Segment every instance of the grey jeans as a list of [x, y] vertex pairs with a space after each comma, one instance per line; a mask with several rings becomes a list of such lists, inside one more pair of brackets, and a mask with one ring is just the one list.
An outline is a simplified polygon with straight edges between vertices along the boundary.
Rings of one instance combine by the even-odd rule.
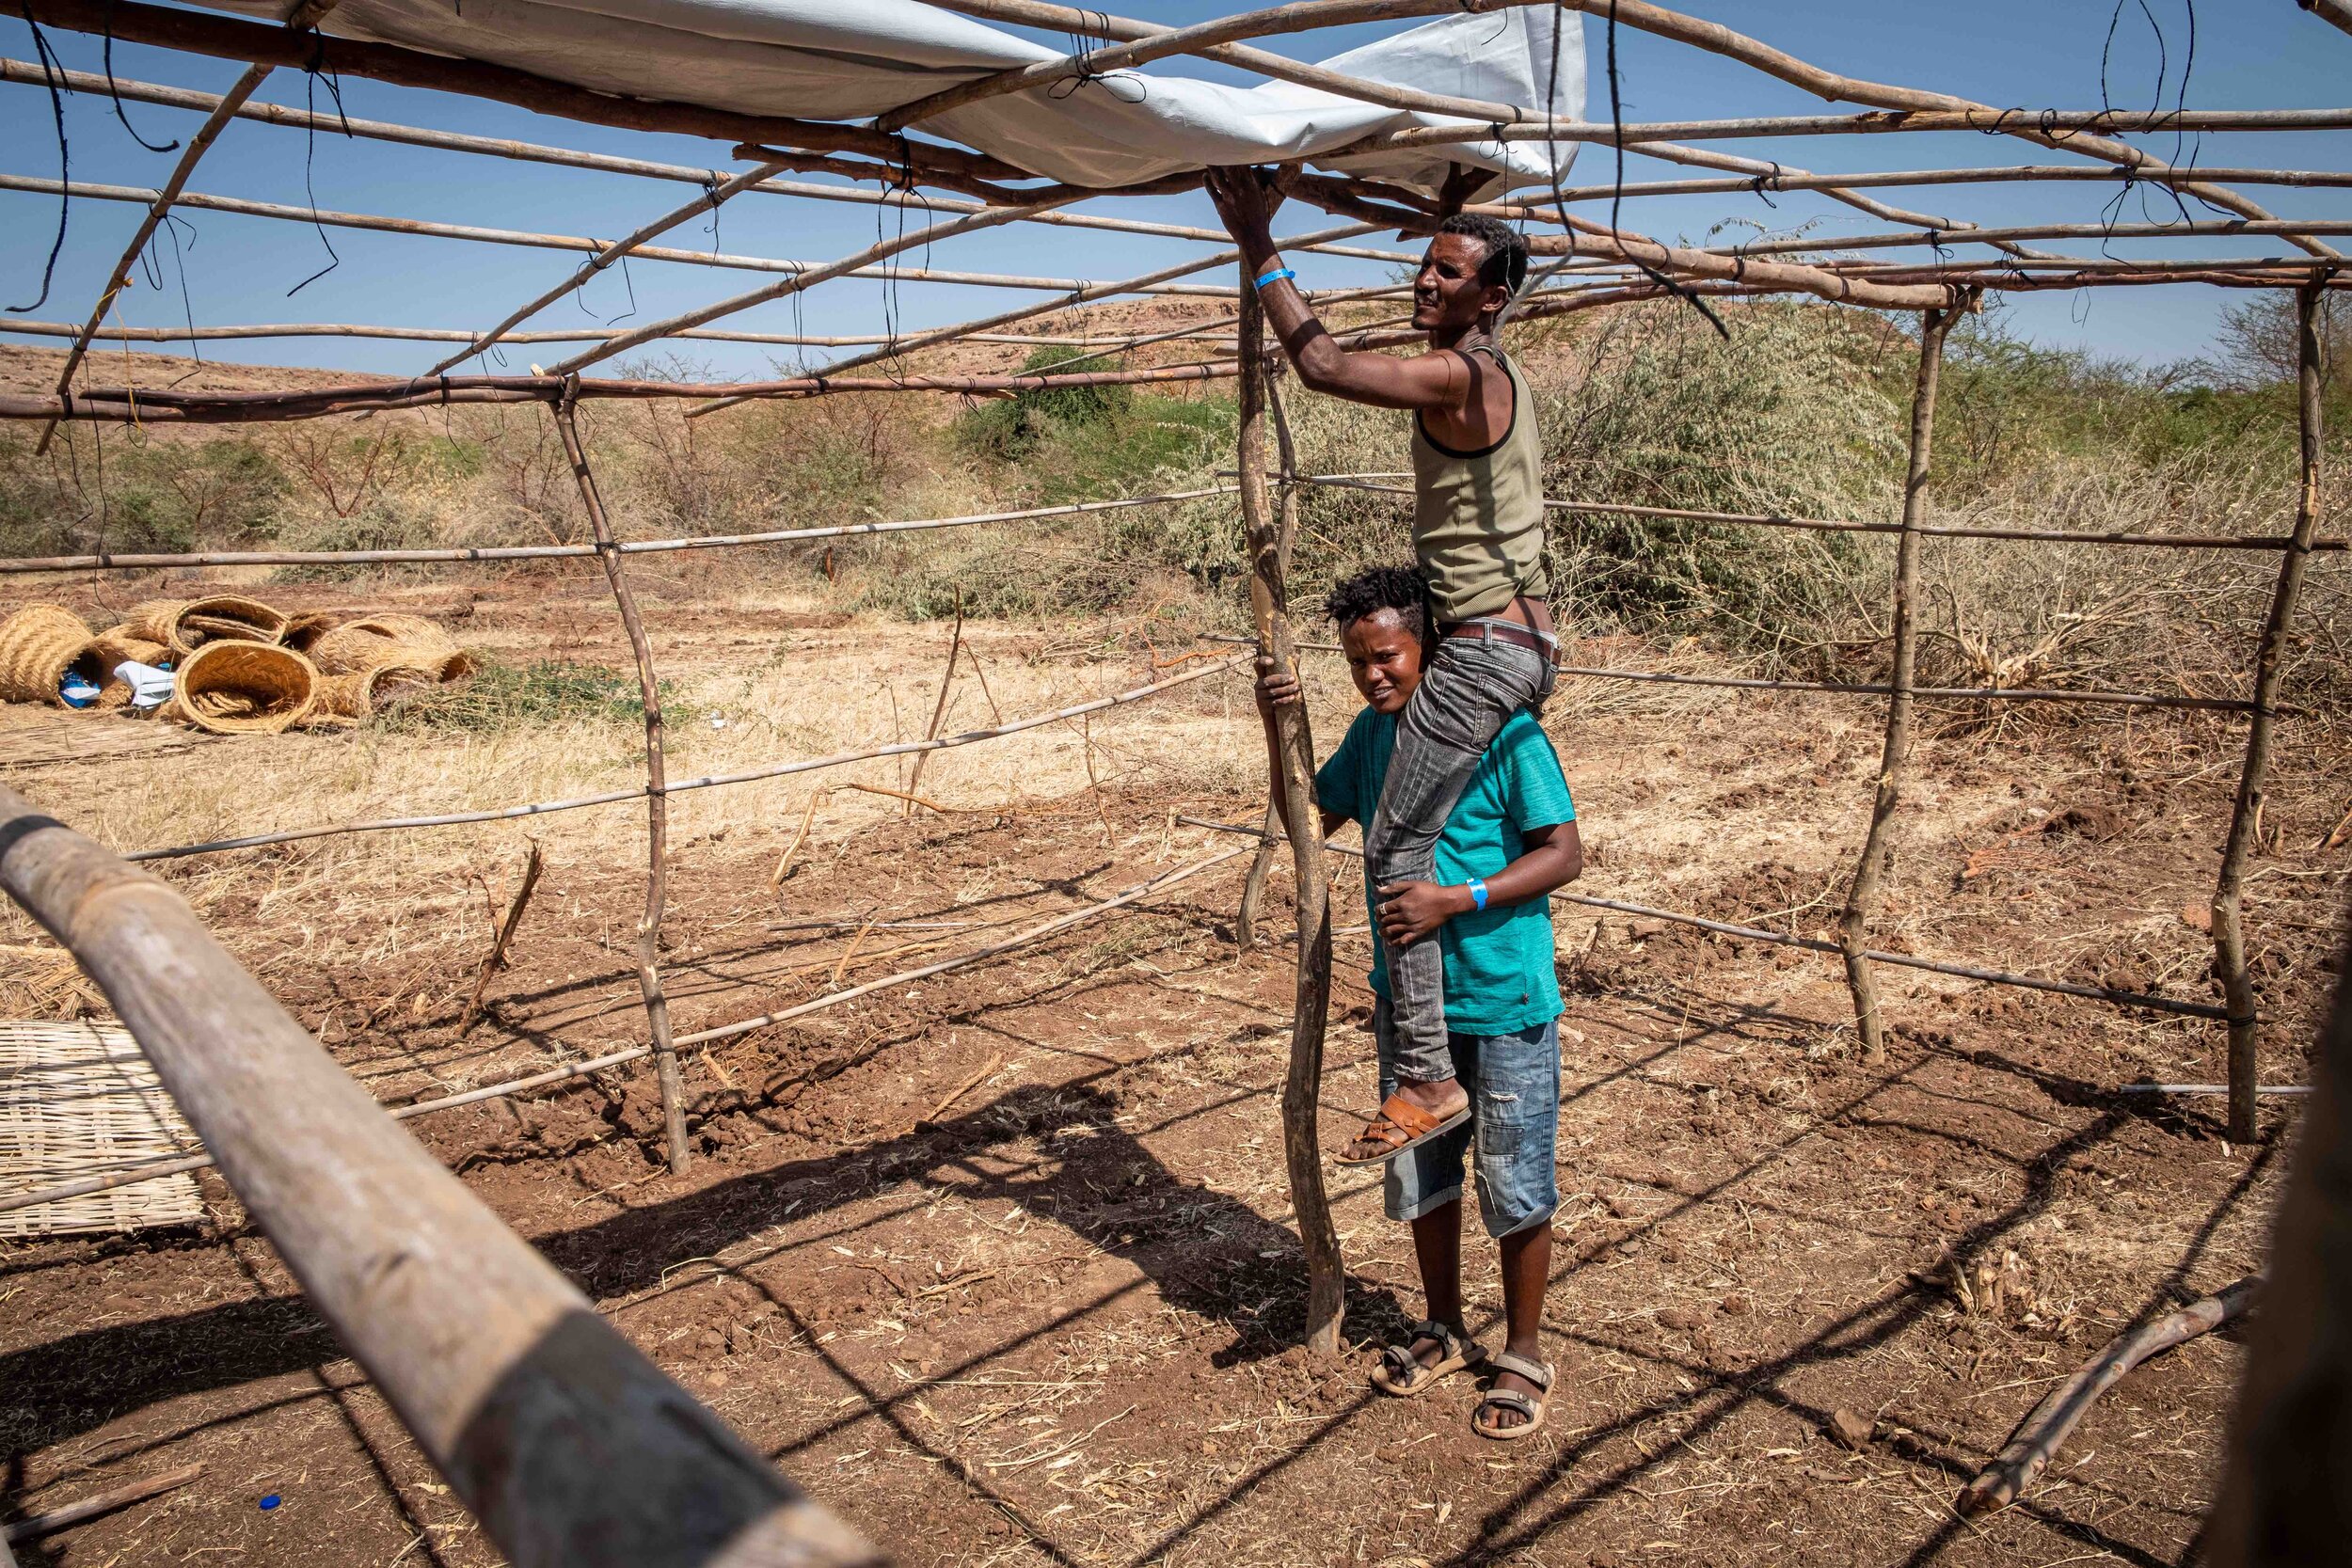
[[[1549, 695], [1554, 673], [1549, 660], [1530, 648], [1458, 635], [1440, 641], [1402, 716], [1379, 805], [1366, 830], [1367, 874], [1378, 884], [1435, 879], [1434, 848], [1448, 817], [1488, 745], [1513, 714]], [[1403, 949], [1386, 948], [1397, 1041], [1394, 1071], [1406, 1080], [1436, 1083], [1454, 1076], [1444, 1009], [1442, 951], [1437, 932]]]

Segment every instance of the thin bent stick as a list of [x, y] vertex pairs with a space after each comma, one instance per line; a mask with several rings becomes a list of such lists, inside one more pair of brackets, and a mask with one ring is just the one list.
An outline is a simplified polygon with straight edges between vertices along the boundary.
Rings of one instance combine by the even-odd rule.
[[[954, 681], [961, 651], [964, 616], [960, 586], [955, 592], [955, 618], [946, 667], [932, 714], [925, 733], [926, 741], [936, 739], [943, 723]], [[905, 806], [901, 816], [911, 816], [914, 807], [919, 800], [919, 784], [930, 752], [925, 752], [916, 755], [904, 794]], [[934, 811], [946, 809], [933, 806]]]
[[1931, 458], [1937, 388], [1945, 341], [1956, 310], [1931, 310], [1924, 314], [1911, 423], [1910, 452], [1893, 585], [1893, 669], [1881, 765], [1868, 828], [1840, 922], [1840, 942], [1866, 1061], [1877, 1061], [1883, 1054], [1883, 1031], [1875, 983], [1865, 957], [1868, 914], [1884, 870], [1891, 821], [1899, 802], [1900, 777], [1910, 752], [1916, 642], [1917, 525], [1925, 510], [1926, 489]]
[[480, 1016], [487, 986], [494, 975], [506, 966], [508, 951], [540, 876], [544, 860], [542, 845], [534, 839], [531, 844], [519, 887], [494, 935], [494, 941], [456, 1028], [456, 1037], [463, 1039]]
[[681, 1081], [664, 991], [659, 973], [660, 935], [665, 905], [667, 802], [663, 722], [650, 646], [632, 591], [614, 546], [614, 540], [578, 431], [572, 401], [568, 397], [556, 405], [554, 416], [637, 666], [644, 712], [648, 869], [644, 910], [637, 939], [638, 978], [653, 1040], [664, 1119], [666, 1152], [671, 1174], [683, 1174], [689, 1162]]
[[[1340, 1347], [1345, 1275], [1323, 1176], [1317, 1120], [1330, 982], [1331, 932], [1323, 841], [1312, 784], [1314, 752], [1304, 702], [1278, 706], [1272, 744], [1292, 832], [1299, 939], [1295, 985], [1294, 1018], [1282, 1106], [1286, 1170], [1307, 1265], [1305, 1343], [1316, 1354], [1334, 1355]], [[1260, 657], [1296, 668], [1282, 566], [1280, 520], [1270, 504], [1266, 480], [1265, 412], [1269, 358], [1263, 312], [1246, 265], [1241, 278], [1239, 411], [1237, 451], [1241, 506], [1251, 566], [1251, 601]]]
[[2247, 862], [2255, 846], [2265, 793], [2273, 727], [2287, 643], [2320, 512], [2323, 448], [2320, 309], [2322, 290], [2316, 278], [2297, 294], [2297, 378], [2300, 469], [2296, 517], [2255, 652], [2253, 714], [2211, 909], [2217, 971], [2228, 1007], [2229, 1138], [2238, 1144], [2252, 1144], [2257, 1136], [2257, 1004], [2246, 955], [2241, 904]]

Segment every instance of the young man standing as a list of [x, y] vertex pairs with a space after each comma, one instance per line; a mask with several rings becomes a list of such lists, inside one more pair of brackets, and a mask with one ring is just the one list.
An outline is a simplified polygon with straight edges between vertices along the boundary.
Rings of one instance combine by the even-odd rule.
[[[1428, 351], [1409, 357], [1341, 350], [1313, 314], [1270, 239], [1270, 217], [1281, 199], [1252, 168], [1210, 169], [1207, 188], [1241, 250], [1269, 322], [1307, 388], [1375, 406], [1411, 410], [1416, 503], [1412, 538], [1436, 617], [1422, 681], [1398, 727], [1395, 758], [1365, 831], [1369, 877], [1384, 892], [1432, 879], [1435, 847], [1457, 798], [1506, 721], [1550, 693], [1557, 649], [1546, 599], [1540, 446], [1528, 386], [1494, 342], [1500, 316], [1527, 277], [1527, 248], [1518, 234], [1496, 219], [1460, 214], [1444, 220], [1427, 248], [1413, 288], [1414, 326], [1428, 333]], [[1434, 944], [1389, 947], [1398, 1047], [1394, 1086], [1345, 1157], [1357, 1161], [1393, 1157], [1463, 1124], [1471, 1103], [1450, 1068], [1444, 969]]]
[[[1459, 1083], [1474, 1107], [1473, 1119], [1387, 1159], [1383, 1188], [1389, 1217], [1410, 1223], [1427, 1313], [1405, 1343], [1389, 1347], [1372, 1380], [1385, 1394], [1414, 1398], [1454, 1370], [1486, 1363], [1497, 1374], [1470, 1423], [1480, 1436], [1509, 1442], [1530, 1435], [1544, 1422], [1553, 1370], [1541, 1359], [1538, 1330], [1550, 1263], [1560, 1069], [1556, 1022], [1561, 1012], [1548, 894], [1581, 873], [1581, 850], [1572, 800], [1555, 753], [1532, 714], [1511, 714], [1475, 762], [1435, 846], [1435, 879], [1367, 889], [1367, 903], [1382, 937], [1373, 962], [1374, 1021], [1384, 1095], [1395, 1084], [1404, 1050], [1387, 953], [1428, 952], [1444, 965], [1445, 1076]], [[1404, 751], [1400, 736], [1423, 676], [1423, 582], [1414, 570], [1386, 567], [1341, 583], [1327, 603], [1365, 706], [1315, 780], [1325, 832], [1372, 812]], [[1491, 1357], [1470, 1338], [1462, 1307], [1460, 1266], [1465, 1155], [1473, 1148], [1482, 1219], [1500, 1245], [1508, 1345]], [[1295, 674], [1278, 669], [1262, 674], [1257, 697], [1270, 736], [1275, 705], [1301, 700]]]

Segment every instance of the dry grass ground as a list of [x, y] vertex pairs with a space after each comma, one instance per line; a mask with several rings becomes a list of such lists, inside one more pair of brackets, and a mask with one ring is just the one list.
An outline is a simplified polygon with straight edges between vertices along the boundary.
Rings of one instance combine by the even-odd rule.
[[[1365, 1389], [1373, 1348], [1419, 1309], [1407, 1245], [1360, 1173], [1334, 1176], [1350, 1279], [1350, 1350], [1327, 1367], [1294, 1351], [1302, 1291], [1278, 1152], [1289, 958], [1233, 951], [1239, 862], [1023, 954], [736, 1039], [689, 1062], [698, 1163], [681, 1179], [661, 1172], [649, 1074], [624, 1073], [410, 1125], [635, 1339], [812, 1490], [914, 1564], [1460, 1564], [2180, 1561], [2209, 1495], [2237, 1347], [2199, 1340], [2110, 1394], [2025, 1505], [1964, 1525], [1946, 1503], [2042, 1391], [2132, 1321], [2257, 1268], [2281, 1144], [2229, 1148], [2211, 1104], [2115, 1095], [2118, 1083], [2218, 1076], [2211, 1026], [1920, 976], [1889, 975], [1899, 1031], [1883, 1063], [1857, 1060], [1830, 962], [1565, 907], [1560, 1245], [1545, 1347], [1564, 1374], [1549, 1427], [1508, 1449], [1470, 1437], [1467, 1382], [1408, 1404]], [[0, 1253], [0, 1444], [9, 1509], [49, 1508], [112, 1482], [201, 1459], [202, 1482], [24, 1554], [46, 1564], [488, 1562], [493, 1556], [214, 1178], [215, 1224], [184, 1234], [10, 1245]], [[897, 764], [679, 797], [666, 963], [681, 1029], [733, 1020], [939, 957], [1218, 848], [1177, 814], [1251, 818], [1261, 784], [1254, 720], [1238, 675], [1095, 720], [933, 758], [920, 786], [946, 816], [840, 784], [903, 785]], [[233, 948], [380, 1098], [415, 1099], [635, 1041], [642, 1028], [628, 955], [642, 869], [639, 813], [625, 806], [485, 827], [322, 841], [165, 866]], [[1889, 945], [2201, 998], [2207, 939], [2183, 913], [2207, 896], [2242, 732], [2197, 719], [1997, 729], [1946, 710], [1922, 743], [1883, 927]], [[1583, 890], [1814, 933], [1826, 926], [1860, 829], [1878, 722], [1866, 703], [1587, 683], [1549, 712], [1593, 851]], [[393, 811], [453, 809], [628, 784], [638, 765], [627, 722], [215, 740], [142, 752], [98, 743], [136, 724], [8, 714], [0, 744], [9, 784], [122, 847]], [[920, 733], [936, 691], [947, 630], [850, 620], [809, 599], [654, 578], [647, 612], [681, 711], [673, 770], [692, 774]], [[2297, 1077], [2352, 854], [2318, 847], [2345, 809], [2343, 759], [2311, 723], [2290, 726], [2249, 902], [2268, 1008], [2265, 1080]], [[949, 729], [1126, 689], [1175, 652], [1098, 626], [971, 626], [986, 683], [959, 682]], [[593, 578], [509, 578], [469, 595], [411, 585], [307, 591], [437, 612], [502, 657], [622, 662], [611, 611]], [[1343, 935], [1325, 1116], [1332, 1137], [1371, 1102], [1361, 935]], [[486, 1021], [461, 1039], [455, 1023], [529, 832], [549, 865]], [[37, 932], [4, 928], [17, 1010], [87, 1006]], [[1309, 670], [1327, 749], [1353, 709], [1343, 673], [1327, 658]], [[1964, 1303], [1951, 1274], [1984, 1264], [2009, 1281], [1998, 1306]], [[1471, 1247], [1473, 1313], [1498, 1313], [1487, 1248]], [[1874, 1424], [1859, 1452], [1822, 1436], [1841, 1408]], [[789, 878], [769, 883], [816, 790], [825, 789]], [[1692, 662], [1692, 650], [1590, 647], [1586, 657]], [[1359, 884], [1343, 873], [1340, 923], [1356, 925]]]

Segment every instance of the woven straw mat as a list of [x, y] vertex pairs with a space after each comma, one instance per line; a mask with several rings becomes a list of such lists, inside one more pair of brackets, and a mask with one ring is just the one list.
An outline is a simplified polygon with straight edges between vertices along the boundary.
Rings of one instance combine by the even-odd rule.
[[93, 639], [86, 624], [70, 610], [52, 604], [34, 604], [15, 612], [0, 624], [0, 700], [59, 705], [58, 683], [65, 672], [87, 653]]
[[[196, 1153], [201, 1148], [127, 1030], [116, 1022], [0, 1022], [0, 1196], [27, 1192], [151, 1161]], [[205, 1212], [194, 1177], [182, 1173], [32, 1207], [0, 1212], [0, 1236], [21, 1237], [88, 1231], [114, 1231], [200, 1221]]]

